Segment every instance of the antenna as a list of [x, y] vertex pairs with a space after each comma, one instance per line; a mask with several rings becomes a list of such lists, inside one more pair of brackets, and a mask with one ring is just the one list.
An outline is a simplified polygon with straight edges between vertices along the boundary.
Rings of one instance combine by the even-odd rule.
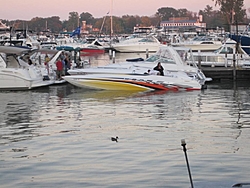
[[194, 188], [192, 178], [190, 169], [187, 155], [187, 152], [185, 139], [182, 139], [181, 141], [181, 145], [183, 148], [183, 149], [185, 156], [187, 167], [189, 175], [190, 182], [191, 184], [191, 188]]

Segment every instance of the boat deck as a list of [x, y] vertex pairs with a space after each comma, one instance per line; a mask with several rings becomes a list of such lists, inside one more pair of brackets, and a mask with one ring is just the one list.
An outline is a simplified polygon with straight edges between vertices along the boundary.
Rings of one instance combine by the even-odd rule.
[[232, 67], [201, 67], [201, 69], [206, 76], [211, 78], [214, 80], [250, 80], [250, 68], [235, 68], [235, 69]]

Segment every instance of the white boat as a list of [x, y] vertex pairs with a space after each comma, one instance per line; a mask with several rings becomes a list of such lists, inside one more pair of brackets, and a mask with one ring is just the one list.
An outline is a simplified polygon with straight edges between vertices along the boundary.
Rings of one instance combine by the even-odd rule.
[[[192, 50], [184, 47], [174, 47], [166, 45], [162, 45], [157, 52], [153, 54], [148, 58], [144, 61], [136, 61], [137, 59], [129, 59], [125, 62], [108, 64], [108, 65], [91, 68], [81, 69], [72, 69], [67, 72], [71, 75], [88, 74], [91, 72], [94, 73], [99, 73], [103, 72], [112, 74], [117, 72], [115, 71], [122, 71], [123, 75], [126, 71], [130, 74], [132, 72], [137, 74], [137, 70], [146, 72], [153, 69], [159, 61], [164, 69], [165, 73], [172, 72], [176, 72], [180, 71], [184, 72], [191, 77], [195, 77], [199, 80], [202, 85], [207, 81], [211, 81], [211, 79], [206, 77], [198, 67], [195, 63], [192, 58]], [[142, 60], [140, 58], [137, 60]]]
[[[135, 89], [140, 90], [194, 90], [201, 89], [205, 87], [205, 82], [209, 80], [205, 76], [198, 68], [193, 66], [187, 65], [183, 61], [178, 52], [173, 47], [169, 46], [162, 46], [155, 55], [153, 55], [145, 61], [139, 62], [126, 62], [115, 64], [110, 64], [105, 66], [99, 67], [81, 69], [77, 69], [69, 70], [70, 76], [63, 77], [65, 80], [77, 86], [82, 87], [90, 87], [100, 89], [104, 89], [121, 90], [122, 88], [125, 90], [129, 89], [131, 90]], [[164, 76], [156, 75], [156, 73], [153, 69], [158, 62], [160, 62], [164, 69]]]
[[149, 52], [156, 52], [159, 48], [161, 45], [161, 43], [153, 36], [148, 36], [146, 37], [133, 37], [127, 38], [117, 43], [114, 43], [112, 44], [112, 48], [119, 52], [127, 53], [144, 52], [148, 51]]
[[13, 90], [24, 90], [36, 88], [50, 85], [54, 83], [54, 81], [50, 80], [44, 80], [40, 69], [33, 65], [29, 65], [19, 57], [21, 54], [29, 51], [29, 49], [25, 48], [9, 46], [0, 46], [0, 89]]
[[[62, 84], [66, 82], [65, 80], [58, 80], [56, 74], [56, 64], [57, 60], [60, 56], [63, 51], [53, 50], [48, 49], [44, 48], [45, 49], [36, 49], [22, 55], [22, 59], [25, 61], [27, 60], [27, 56], [31, 59], [34, 64], [36, 64], [36, 67], [41, 69], [42, 74], [45, 80], [52, 80], [55, 82], [52, 84]], [[48, 61], [46, 66], [45, 63], [45, 57], [47, 54], [50, 60]]]
[[201, 66], [209, 66], [214, 67], [218, 66], [223, 67], [231, 67], [233, 66], [233, 62], [235, 59], [235, 66], [245, 68], [250, 68], [250, 56], [244, 51], [240, 45], [238, 46], [238, 50], [236, 50], [236, 43], [234, 40], [228, 39], [221, 47], [216, 50], [212, 52], [208, 52], [194, 53], [193, 54], [194, 61]]
[[221, 40], [218, 38], [211, 36], [212, 37], [204, 36], [198, 36], [196, 37], [195, 37], [191, 40], [183, 41], [172, 43], [171, 44], [176, 47], [180, 47], [181, 46], [189, 48], [191, 48], [193, 52], [196, 51], [213, 51], [219, 48], [222, 44]]
[[194, 90], [198, 90], [202, 89], [201, 84], [194, 79], [192, 79], [182, 72], [177, 72], [174, 74], [167, 74], [163, 76], [158, 75], [142, 74], [101, 74], [95, 74], [77, 75], [65, 76], [64, 79], [70, 83], [76, 86], [85, 88], [96, 89], [108, 90], [137, 91], [167, 90], [176, 91], [183, 90], [187, 91]]

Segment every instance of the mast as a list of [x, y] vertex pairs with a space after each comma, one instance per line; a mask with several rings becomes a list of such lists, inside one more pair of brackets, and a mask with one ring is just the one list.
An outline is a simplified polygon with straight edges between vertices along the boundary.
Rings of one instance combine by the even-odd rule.
[[106, 18], [109, 13], [109, 11], [105, 17], [104, 17], [101, 28], [100, 29], [99, 35], [101, 36], [102, 31]]
[[113, 17], [112, 19], [113, 11], [113, 0], [111, 0], [111, 6], [110, 10], [111, 14], [110, 19], [111, 23], [111, 27], [110, 32], [111, 30], [110, 36], [110, 40], [112, 38], [113, 34]]

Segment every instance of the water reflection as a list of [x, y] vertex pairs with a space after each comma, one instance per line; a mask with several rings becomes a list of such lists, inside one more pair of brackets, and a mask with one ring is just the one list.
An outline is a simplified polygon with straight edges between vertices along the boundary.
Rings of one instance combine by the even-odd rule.
[[[40, 186], [45, 184], [49, 187], [55, 187], [65, 180], [65, 177], [70, 177], [69, 187], [83, 187], [87, 184], [108, 187], [127, 187], [127, 179], [130, 179], [130, 187], [145, 187], [157, 185], [161, 187], [185, 187], [189, 186], [180, 140], [184, 138], [187, 140], [190, 163], [194, 180], [194, 184], [209, 187], [208, 181], [218, 187], [226, 182], [231, 184], [248, 178], [249, 166], [247, 162], [249, 158], [248, 142], [249, 138], [249, 129], [242, 129], [249, 125], [249, 89], [246, 85], [231, 87], [217, 83], [209, 86], [207, 90], [188, 92], [148, 92], [142, 93], [99, 91], [81, 89], [68, 84], [57, 86], [53, 86], [25, 92], [0, 92], [0, 138], [2, 167], [0, 171], [2, 175], [1, 182], [4, 187], [16, 187], [22, 182], [23, 187]], [[113, 143], [109, 137], [119, 135], [119, 143]], [[11, 181], [7, 177], [18, 172], [15, 180]], [[53, 178], [48, 180], [48, 175]]]

